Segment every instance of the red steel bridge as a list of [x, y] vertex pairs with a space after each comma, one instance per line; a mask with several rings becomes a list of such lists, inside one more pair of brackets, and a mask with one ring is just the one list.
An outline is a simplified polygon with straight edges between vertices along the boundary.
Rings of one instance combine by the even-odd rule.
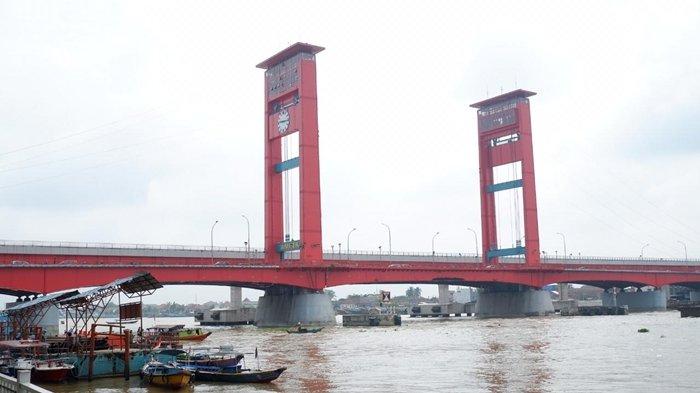
[[[674, 260], [586, 257], [546, 258], [540, 251], [539, 242], [529, 97], [536, 93], [518, 90], [471, 105], [477, 109], [482, 223], [482, 256], [418, 253], [325, 253], [322, 246], [316, 77], [316, 56], [323, 48], [298, 42], [258, 65], [265, 70], [264, 140], [265, 144], [265, 245], [263, 250], [202, 247], [107, 244], [20, 242], [0, 242], [0, 293], [14, 295], [36, 294], [97, 285], [147, 270], [163, 284], [190, 284], [240, 286], [262, 289], [280, 285], [316, 290], [339, 285], [381, 283], [446, 284], [486, 287], [495, 284], [514, 284], [537, 289], [551, 283], [575, 283], [592, 285], [604, 288], [679, 285], [700, 289], [700, 260]], [[498, 213], [496, 194], [505, 191], [514, 192], [523, 211], [517, 225], [522, 225], [524, 236], [511, 247], [499, 247], [497, 220]], [[298, 239], [293, 239], [285, 209], [289, 196], [289, 173], [298, 172]], [[505, 181], [496, 180], [497, 167], [517, 164], [517, 177]], [[285, 156], [290, 142], [298, 144], [298, 156]]]

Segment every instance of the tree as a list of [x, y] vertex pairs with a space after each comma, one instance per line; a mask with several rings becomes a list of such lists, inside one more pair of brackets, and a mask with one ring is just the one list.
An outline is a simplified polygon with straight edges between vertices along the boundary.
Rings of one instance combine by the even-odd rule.
[[422, 292], [420, 287], [409, 287], [406, 291], [406, 296], [413, 302], [411, 303], [416, 303], [421, 297]]
[[324, 292], [327, 296], [328, 295], [331, 300], [333, 300], [336, 296], [335, 291], [329, 289], [325, 289]]

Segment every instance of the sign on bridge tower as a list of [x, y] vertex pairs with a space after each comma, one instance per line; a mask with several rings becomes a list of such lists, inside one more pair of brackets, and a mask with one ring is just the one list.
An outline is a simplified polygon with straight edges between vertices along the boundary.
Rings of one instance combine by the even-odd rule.
[[[499, 257], [518, 255], [524, 255], [526, 265], [535, 266], [540, 264], [538, 224], [530, 112], [528, 97], [537, 93], [521, 90], [517, 90], [470, 105], [474, 108], [478, 108], [478, 127], [482, 236], [482, 246], [484, 263], [497, 262]], [[511, 193], [512, 199], [505, 202], [512, 213], [513, 243], [507, 246], [499, 246], [497, 222], [499, 210], [496, 194], [514, 189]], [[496, 173], [512, 174], [507, 180], [503, 181], [496, 178]], [[522, 223], [524, 234], [520, 231]], [[522, 207], [522, 222], [520, 221]]]
[[[321, 213], [316, 75], [315, 54], [325, 48], [297, 42], [256, 66], [265, 70], [265, 253], [267, 261], [280, 261], [285, 252], [299, 250], [301, 262], [322, 263]], [[299, 238], [294, 240], [294, 232], [290, 227], [289, 209], [294, 209], [293, 200], [298, 197], [291, 195], [289, 190], [297, 188], [290, 181], [289, 173], [298, 169]], [[283, 145], [285, 153], [299, 151], [295, 157], [283, 156]]]

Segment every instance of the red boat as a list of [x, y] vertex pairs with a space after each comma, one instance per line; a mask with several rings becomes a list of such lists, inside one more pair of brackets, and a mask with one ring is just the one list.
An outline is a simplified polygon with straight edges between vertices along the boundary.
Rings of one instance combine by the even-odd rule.
[[73, 365], [66, 364], [59, 360], [50, 360], [46, 361], [36, 361], [32, 370], [32, 382], [40, 382], [57, 383], [65, 381], [69, 378], [74, 367]]

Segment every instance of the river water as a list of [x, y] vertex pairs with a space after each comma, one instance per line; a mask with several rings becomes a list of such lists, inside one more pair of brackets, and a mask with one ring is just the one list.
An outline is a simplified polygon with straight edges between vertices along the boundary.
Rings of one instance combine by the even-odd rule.
[[[326, 328], [318, 334], [292, 335], [280, 330], [256, 328], [252, 326], [211, 329], [215, 331], [202, 345], [233, 344], [240, 352], [253, 352], [258, 347], [261, 368], [287, 366], [288, 370], [275, 382], [267, 385], [229, 385], [197, 383], [183, 391], [204, 392], [385, 392], [424, 391], [459, 392], [700, 392], [700, 318], [680, 318], [678, 312], [669, 311], [615, 316], [569, 317], [556, 316], [537, 318], [480, 320], [469, 317], [437, 319], [404, 319], [401, 327], [345, 328], [340, 325]], [[162, 389], [140, 386], [138, 376], [128, 382], [118, 379], [104, 379], [91, 382], [76, 382], [45, 387], [58, 392], [158, 392]], [[160, 318], [157, 323], [183, 323], [194, 326], [192, 318]], [[253, 355], [247, 355], [248, 366], [258, 367]], [[648, 328], [650, 333], [637, 333], [640, 327]]]

